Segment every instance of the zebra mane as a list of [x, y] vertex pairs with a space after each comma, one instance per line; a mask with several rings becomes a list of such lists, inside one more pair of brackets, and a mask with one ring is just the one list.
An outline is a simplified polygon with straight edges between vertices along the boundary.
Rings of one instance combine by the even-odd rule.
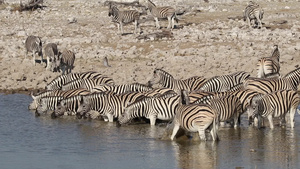
[[150, 0], [148, 0], [148, 3], [152, 4], [155, 8], [157, 6]]

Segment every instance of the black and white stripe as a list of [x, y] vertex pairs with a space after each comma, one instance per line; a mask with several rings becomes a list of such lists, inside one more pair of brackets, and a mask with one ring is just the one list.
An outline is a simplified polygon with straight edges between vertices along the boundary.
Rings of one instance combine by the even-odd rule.
[[275, 128], [274, 127], [273, 121], [273, 117], [277, 118], [281, 118], [284, 123], [285, 121], [285, 116], [288, 111], [290, 115], [290, 122], [291, 128], [294, 128], [294, 116], [298, 106], [300, 102], [300, 100], [299, 96], [296, 91], [292, 90], [281, 90], [271, 93], [258, 95], [253, 98], [251, 104], [248, 108], [248, 116], [251, 121], [251, 117], [258, 116], [259, 122], [258, 124], [260, 125], [260, 117], [268, 119], [270, 126], [271, 129]]
[[173, 132], [171, 136], [171, 140], [175, 140], [174, 139], [177, 133], [180, 128], [181, 127], [189, 132], [198, 132], [199, 134], [200, 140], [206, 140], [205, 131], [207, 129], [210, 127], [210, 132], [213, 140], [218, 140], [217, 130], [218, 120], [218, 116], [211, 106], [203, 104], [191, 104], [187, 105], [179, 105], [176, 111], [176, 114], [172, 124], [174, 124]]
[[170, 88], [179, 94], [181, 93], [181, 90], [191, 91], [195, 90], [200, 89], [203, 84], [205, 83], [206, 79], [202, 77], [198, 76], [196, 76], [183, 80], [179, 80], [175, 79], [172, 75], [165, 71], [161, 69], [155, 69], [153, 73], [153, 74], [152, 78], [148, 81], [148, 85], [151, 86], [155, 84], [159, 84], [162, 87]]
[[160, 27], [158, 19], [163, 18], [167, 18], [168, 20], [168, 24], [167, 29], [174, 29], [175, 22], [174, 21], [176, 17], [176, 11], [173, 7], [167, 6], [162, 7], [158, 7], [150, 0], [148, 0], [148, 8], [154, 18], [156, 24], [156, 28], [158, 28], [159, 30]]
[[51, 115], [52, 118], [61, 117], [59, 116], [68, 115], [76, 115], [78, 108], [82, 100], [83, 95], [77, 95], [61, 100], [59, 104], [55, 107], [54, 111]]
[[35, 113], [38, 117], [41, 113], [45, 113], [49, 110], [54, 110], [57, 106], [60, 101], [64, 99], [64, 97], [60, 96], [49, 96], [41, 98], [41, 102], [36, 111], [35, 112]]
[[138, 29], [140, 29], [139, 24], [140, 14], [138, 11], [134, 10], [127, 10], [123, 11], [119, 10], [115, 3], [110, 3], [109, 6], [109, 11], [108, 16], [112, 16], [112, 21], [117, 23], [118, 29], [118, 31], [122, 34], [124, 33], [123, 26], [123, 24], [127, 24], [133, 22], [135, 27], [134, 34], [137, 34]]
[[101, 92], [108, 92], [106, 91], [112, 92], [117, 94], [121, 94], [129, 92], [144, 92], [154, 89], [150, 87], [143, 84], [137, 83], [131, 83], [133, 84], [129, 84], [113, 85], [99, 85], [94, 87], [94, 88], [90, 91], [94, 93]]
[[31, 96], [33, 100], [28, 107], [29, 110], [36, 110], [39, 105], [40, 105], [41, 99], [41, 98], [49, 96], [62, 96], [63, 92], [59, 90], [50, 90], [52, 91], [47, 91], [39, 93], [36, 95], [31, 95]]
[[40, 38], [41, 37], [33, 36], [28, 36], [25, 42], [26, 53], [25, 58], [27, 58], [28, 52], [32, 52], [33, 58], [33, 64], [36, 65], [36, 60], [35, 62], [36, 56], [36, 54], [37, 52], [40, 57], [41, 55], [41, 63], [43, 63], [42, 45], [42, 42]]
[[75, 53], [70, 50], [64, 49], [61, 54], [60, 54], [58, 59], [56, 63], [56, 66], [60, 69], [62, 70], [62, 74], [64, 75], [66, 70], [67, 75], [68, 74], [72, 72], [70, 71], [74, 68], [73, 67], [75, 60]]
[[108, 77], [104, 76], [103, 77], [99, 77], [96, 79], [77, 79], [66, 84], [62, 86], [62, 90], [64, 91], [72, 89], [80, 88], [84, 88], [90, 90], [90, 91], [96, 86], [102, 84], [109, 85], [113, 85], [114, 83], [112, 79]]
[[119, 119], [119, 123], [122, 124], [128, 123], [131, 120], [138, 117], [144, 117], [148, 119], [150, 119], [150, 123], [151, 125], [155, 125], [156, 121], [156, 119], [165, 120], [171, 120], [173, 119], [175, 115], [175, 111], [178, 105], [180, 97], [179, 95], [174, 95], [176, 96], [168, 97], [147, 97], [143, 99], [129, 105], [125, 108], [125, 111]]
[[276, 79], [269, 79], [255, 78], [251, 78], [247, 79], [244, 85], [245, 89], [249, 89], [255, 91], [259, 93], [265, 94], [274, 92], [274, 91], [290, 89], [293, 90], [297, 90], [298, 86], [300, 82], [300, 68], [298, 68], [285, 75], [284, 77]]
[[56, 67], [56, 62], [58, 59], [58, 49], [56, 44], [54, 43], [49, 43], [45, 46], [44, 51], [44, 55], [45, 55], [47, 59], [47, 63], [46, 70], [50, 70], [50, 71], [54, 72]]
[[231, 74], [218, 76], [213, 77], [209, 79], [204, 83], [200, 89], [200, 90], [208, 92], [224, 92], [232, 89], [239, 86], [240, 85], [250, 76], [250, 74], [246, 72], [240, 71], [241, 72], [236, 72]]
[[48, 84], [47, 83], [46, 89], [49, 90], [60, 90], [64, 84], [65, 84], [78, 79], [95, 79], [103, 77], [107, 77], [106, 76], [98, 72], [90, 71], [86, 72], [78, 73], [72, 73], [65, 75], [60, 75], [55, 78]]
[[274, 45], [274, 50], [271, 56], [272, 57], [264, 57], [258, 60], [257, 67], [257, 73], [258, 73], [257, 77], [260, 78], [265, 78], [269, 76], [280, 76], [279, 72], [280, 70], [280, 65], [279, 61], [280, 57], [280, 53], [278, 47], [278, 45]]
[[251, 21], [255, 21], [255, 26], [256, 24], [258, 28], [262, 28], [262, 22], [264, 11], [258, 4], [252, 1], [250, 1], [248, 5], [246, 7], [244, 11], [244, 21], [248, 21], [247, 22], [249, 26], [249, 27], [253, 27], [251, 25]]

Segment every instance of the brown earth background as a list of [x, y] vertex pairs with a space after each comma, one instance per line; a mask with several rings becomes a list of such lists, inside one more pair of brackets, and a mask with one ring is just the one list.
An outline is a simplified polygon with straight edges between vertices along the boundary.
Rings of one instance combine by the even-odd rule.
[[[75, 67], [72, 72], [98, 71], [112, 78], [116, 84], [121, 84], [137, 82], [145, 83], [150, 79], [155, 68], [162, 68], [171, 74], [177, 79], [182, 79], [197, 75], [208, 78], [219, 75], [228, 74], [238, 71], [248, 71], [252, 76], [256, 76], [256, 63], [259, 58], [271, 56], [273, 44], [278, 44], [281, 55], [280, 61], [281, 67], [280, 74], [284, 75], [298, 67], [300, 62], [300, 1], [257, 1], [264, 10], [263, 29], [249, 29], [246, 23], [241, 18], [244, 9], [248, 1], [193, 1], [189, 0], [185, 1], [163, 1], [152, 0], [159, 6], [171, 5], [179, 11], [185, 11], [183, 15], [178, 16], [179, 21], [176, 27], [172, 32], [172, 37], [159, 39], [154, 38], [143, 40], [138, 40], [138, 35], [131, 34], [134, 28], [132, 24], [124, 26], [126, 35], [121, 36], [117, 34], [117, 28], [108, 16], [108, 7], [104, 6], [104, 1], [63, 0], [44, 0], [44, 8], [32, 11], [19, 12], [14, 10], [20, 1], [11, 0], [0, 6], [0, 91], [8, 93], [37, 92], [45, 88], [46, 84], [61, 73], [45, 71], [45, 64], [38, 63], [34, 67], [31, 56], [24, 60], [25, 52], [24, 43], [28, 35], [40, 36], [44, 44], [52, 42], [58, 44], [59, 51], [68, 48], [76, 53]], [[168, 21], [159, 22], [164, 28], [157, 30], [150, 16], [145, 15], [141, 24], [142, 35], [146, 35], [164, 31]], [[105, 67], [102, 62], [104, 57], [108, 58], [111, 67]], [[77, 21], [70, 24], [73, 19]]]

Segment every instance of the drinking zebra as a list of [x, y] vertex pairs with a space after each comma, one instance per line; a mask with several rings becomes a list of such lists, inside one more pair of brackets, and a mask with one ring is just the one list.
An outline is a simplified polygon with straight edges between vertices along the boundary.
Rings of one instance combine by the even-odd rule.
[[292, 90], [282, 90], [271, 93], [270, 93], [263, 95], [262, 94], [258, 95], [253, 98], [249, 107], [248, 108], [248, 112], [249, 122], [254, 117], [258, 116], [259, 121], [258, 122], [260, 128], [260, 124], [261, 118], [267, 118], [269, 122], [271, 130], [272, 129], [274, 128], [273, 120], [273, 117], [278, 118], [278, 117], [282, 118], [282, 122], [285, 122], [285, 116], [288, 111], [290, 114], [290, 122], [291, 128], [294, 128], [294, 116], [298, 106], [300, 102], [300, 100], [299, 96], [296, 91]]
[[240, 86], [246, 79], [250, 77], [250, 74], [246, 72], [241, 71], [230, 74], [218, 76], [213, 77], [209, 79], [204, 83], [200, 89], [200, 90], [208, 92], [223, 92], [234, 89], [235, 88]]
[[170, 88], [179, 94], [180, 94], [181, 90], [193, 91], [194, 90], [200, 89], [203, 84], [205, 83], [206, 79], [202, 77], [198, 76], [196, 76], [183, 80], [179, 80], [175, 79], [172, 75], [165, 71], [161, 69], [155, 69], [152, 77], [148, 82], [149, 87], [150, 86], [153, 86], [154, 84], [158, 84], [162, 87]]
[[145, 117], [150, 120], [150, 125], [155, 125], [156, 121], [156, 119], [165, 120], [171, 120], [174, 118], [175, 114], [175, 109], [177, 108], [180, 97], [179, 95], [174, 95], [176, 96], [166, 97], [145, 97], [145, 98], [133, 103], [129, 105], [125, 108], [125, 111], [119, 119], [119, 124], [123, 124], [127, 123], [133, 119], [139, 117]]
[[49, 83], [47, 84], [46, 89], [49, 90], [60, 90], [64, 84], [65, 84], [78, 79], [95, 79], [103, 77], [104, 75], [98, 72], [90, 71], [86, 72], [78, 73], [70, 73], [66, 75], [60, 75], [55, 78]]
[[64, 49], [61, 54], [60, 54], [56, 63], [56, 66], [60, 69], [62, 70], [62, 74], [64, 75], [66, 70], [67, 75], [68, 74], [72, 72], [70, 71], [74, 68], [73, 67], [75, 60], [75, 53], [69, 50], [65, 49]]
[[36, 110], [37, 108], [40, 104], [42, 98], [48, 96], [62, 96], [62, 94], [63, 92], [59, 90], [50, 90], [52, 91], [48, 91], [42, 92], [36, 95], [31, 95], [31, 96], [33, 100], [28, 107], [29, 110]]
[[218, 140], [217, 130], [218, 120], [218, 116], [211, 106], [203, 104], [194, 104], [184, 105], [180, 104], [176, 110], [176, 114], [172, 123], [174, 126], [173, 131], [171, 136], [171, 140], [175, 140], [174, 139], [180, 127], [190, 132], [198, 132], [199, 134], [200, 140], [206, 140], [205, 131], [209, 128], [213, 140]]
[[117, 23], [117, 25], [119, 33], [123, 34], [124, 33], [123, 28], [123, 24], [127, 24], [133, 22], [135, 27], [134, 34], [137, 34], [137, 29], [140, 29], [139, 24], [140, 14], [139, 12], [135, 10], [131, 10], [121, 11], [119, 10], [115, 3], [110, 3], [109, 6], [109, 11], [108, 16], [112, 16], [112, 21]]
[[45, 46], [44, 50], [44, 54], [45, 54], [47, 59], [47, 63], [46, 70], [55, 71], [56, 65], [55, 67], [56, 62], [58, 59], [58, 52], [57, 45], [54, 43], [49, 43]]
[[160, 29], [160, 27], [158, 19], [165, 18], [169, 19], [168, 20], [168, 24], [167, 29], [174, 29], [174, 25], [175, 25], [174, 21], [176, 17], [176, 12], [174, 8], [169, 6], [159, 7], [156, 6], [152, 1], [148, 0], [147, 7], [154, 18], [156, 26], [156, 28]]
[[145, 92], [153, 89], [154, 88], [138, 83], [131, 83], [133, 84], [129, 84], [113, 85], [107, 85], [103, 84], [95, 86], [91, 91], [92, 93], [103, 92], [108, 92], [106, 91], [112, 92], [116, 94], [121, 94], [129, 92]]
[[264, 57], [258, 60], [257, 67], [258, 78], [265, 78], [269, 76], [274, 76], [272, 75], [280, 76], [279, 72], [280, 70], [280, 62], [279, 64], [280, 53], [278, 47], [278, 45], [274, 45], [274, 50], [271, 56], [272, 57]]
[[76, 115], [77, 111], [79, 106], [82, 101], [82, 95], [76, 95], [62, 100], [61, 101], [55, 108], [53, 113], [51, 115], [52, 119], [53, 118], [59, 117], [65, 115]]
[[49, 110], [54, 110], [57, 106], [60, 101], [64, 99], [64, 97], [60, 96], [49, 96], [41, 98], [41, 102], [37, 109], [36, 108], [35, 115], [38, 116], [42, 113], [46, 113]]
[[256, 25], [257, 23], [258, 28], [262, 28], [262, 22], [264, 11], [258, 4], [252, 1], [250, 1], [248, 5], [246, 7], [244, 11], [244, 21], [248, 21], [247, 22], [250, 28], [252, 27], [251, 25], [251, 21], [254, 20], [255, 22]]
[[25, 42], [25, 46], [26, 50], [25, 59], [27, 58], [28, 52], [32, 52], [33, 58], [33, 64], [36, 65], [36, 60], [35, 62], [36, 56], [36, 54], [37, 52], [40, 57], [41, 55], [41, 63], [43, 63], [43, 59], [42, 46], [42, 42], [40, 38], [36, 36], [28, 36]]
[[298, 68], [294, 70], [288, 73], [288, 74], [281, 78], [273, 79], [252, 78], [247, 79], [245, 83], [244, 84], [245, 89], [249, 89], [255, 91], [259, 93], [265, 94], [274, 92], [274, 91], [290, 89], [296, 91], [300, 82], [300, 68]]

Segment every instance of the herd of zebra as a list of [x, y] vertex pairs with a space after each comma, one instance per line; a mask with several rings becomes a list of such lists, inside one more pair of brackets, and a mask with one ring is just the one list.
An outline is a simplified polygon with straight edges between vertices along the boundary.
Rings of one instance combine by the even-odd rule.
[[289, 116], [290, 127], [294, 129], [294, 119], [295, 113], [300, 102], [300, 98], [297, 92], [300, 81], [300, 67], [283, 76], [279, 74], [280, 67], [279, 62], [280, 53], [277, 44], [271, 56], [259, 59], [257, 68], [259, 77], [250, 77], [249, 73], [243, 71], [239, 71], [234, 73], [206, 78], [202, 76], [195, 76], [182, 80], [176, 79], [169, 73], [161, 69], [155, 69], [151, 78], [147, 84], [136, 83], [116, 85], [113, 79], [98, 72], [93, 71], [78, 73], [70, 73], [65, 75], [61, 75], [52, 80], [46, 87], [46, 91], [40, 93], [36, 95], [32, 95], [33, 101], [29, 106], [29, 109], [35, 110], [36, 117], [50, 112], [52, 118], [57, 118], [63, 116], [73, 116], [79, 119], [83, 118], [100, 119], [111, 122], [117, 119], [117, 124], [124, 124], [129, 123], [133, 120], [139, 120], [143, 118], [149, 119], [151, 125], [155, 125], [157, 119], [171, 122], [174, 127], [171, 139], [173, 140], [176, 136], [177, 131], [182, 128], [189, 132], [198, 132], [201, 140], [207, 140], [205, 134], [207, 130], [211, 133], [212, 140], [218, 140], [217, 130], [227, 122], [236, 128], [240, 125], [240, 116], [247, 111], [249, 124], [253, 124], [258, 127], [262, 126], [264, 117], [268, 119], [270, 128], [274, 128], [273, 118], [278, 118], [280, 121], [280, 125], [286, 125], [286, 116]]
[[[120, 10], [118, 7], [117, 2], [111, 1], [106, 1], [105, 5], [109, 6], [109, 12], [108, 16], [111, 16], [113, 22], [117, 23], [118, 30], [120, 34], [124, 34], [123, 25], [133, 22], [135, 27], [134, 34], [140, 33], [141, 32], [139, 24], [140, 16], [148, 12], [140, 12], [137, 10]], [[145, 6], [141, 5], [142, 11], [149, 10], [154, 19], [156, 28], [160, 29], [159, 19], [168, 18], [168, 24], [167, 29], [174, 29], [175, 25], [175, 19], [178, 23], [177, 13], [174, 7], [168, 6], [159, 7], [154, 4], [151, 0], [146, 0], [147, 2]], [[255, 27], [262, 28], [262, 22], [264, 11], [256, 2], [250, 1], [249, 2], [244, 10], [244, 15], [243, 13], [244, 21], [248, 22], [249, 27]], [[139, 4], [138, 0], [128, 4], [133, 4], [133, 6], [137, 6]]]

